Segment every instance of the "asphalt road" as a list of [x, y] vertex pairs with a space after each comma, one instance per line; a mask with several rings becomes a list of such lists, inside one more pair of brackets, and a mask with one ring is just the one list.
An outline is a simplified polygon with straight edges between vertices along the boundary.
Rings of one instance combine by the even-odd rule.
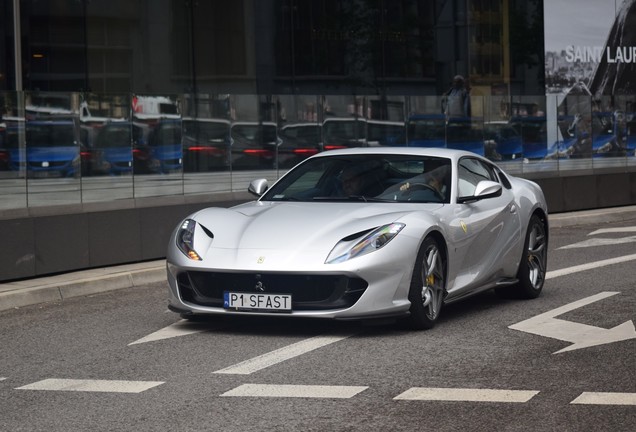
[[0, 430], [15, 431], [190, 431], [213, 430], [236, 431], [458, 431], [636, 431], [636, 338], [612, 342], [607, 329], [627, 327], [627, 339], [636, 317], [636, 287], [632, 278], [636, 251], [636, 219], [621, 222], [551, 229], [548, 279], [541, 297], [528, 301], [504, 300], [490, 292], [446, 308], [433, 331], [413, 332], [386, 321], [371, 324], [275, 319], [233, 319], [187, 324], [166, 309], [166, 288], [162, 282], [0, 312]]

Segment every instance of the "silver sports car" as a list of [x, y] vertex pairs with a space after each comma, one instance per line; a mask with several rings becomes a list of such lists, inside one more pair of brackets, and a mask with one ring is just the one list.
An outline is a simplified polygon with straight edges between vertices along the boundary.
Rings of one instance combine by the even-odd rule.
[[300, 163], [269, 187], [267, 180], [253, 180], [248, 189], [259, 199], [230, 208], [208, 208], [194, 213], [181, 222], [172, 235], [167, 252], [170, 309], [191, 320], [206, 314], [229, 315], [256, 315], [342, 319], [367, 319], [385, 317], [404, 317], [416, 330], [433, 327], [444, 305], [492, 288], [504, 295], [532, 299], [540, 295], [546, 275], [548, 232], [548, 212], [542, 189], [533, 182], [508, 175], [490, 161], [472, 153], [457, 150], [389, 147], [339, 150], [320, 153]]

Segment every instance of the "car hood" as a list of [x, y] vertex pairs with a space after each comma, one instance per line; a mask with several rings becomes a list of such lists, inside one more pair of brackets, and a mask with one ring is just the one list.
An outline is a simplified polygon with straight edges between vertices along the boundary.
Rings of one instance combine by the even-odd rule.
[[211, 208], [198, 212], [194, 218], [214, 235], [211, 248], [304, 251], [319, 251], [327, 254], [342, 238], [372, 229], [399, 220], [409, 213], [425, 210], [433, 211], [442, 204], [416, 204], [358, 203], [301, 203], [279, 202], [252, 202], [229, 209]]

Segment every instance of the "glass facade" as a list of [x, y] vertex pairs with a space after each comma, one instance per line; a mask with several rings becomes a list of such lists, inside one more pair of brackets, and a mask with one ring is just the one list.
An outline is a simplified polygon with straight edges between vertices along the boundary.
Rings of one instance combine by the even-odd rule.
[[[496, 161], [509, 173], [532, 178], [636, 171], [636, 94], [594, 94], [569, 86], [568, 93], [545, 91], [558, 79], [551, 73], [546, 87], [546, 66], [554, 58], [544, 53], [544, 5], [542, 0], [282, 0], [6, 0], [1, 6], [0, 86], [0, 210], [49, 205], [112, 201], [148, 197], [245, 191], [250, 180], [259, 176], [273, 180], [301, 160], [323, 150], [356, 146], [414, 146], [468, 149]], [[453, 77], [462, 75], [464, 90], [453, 88]]]

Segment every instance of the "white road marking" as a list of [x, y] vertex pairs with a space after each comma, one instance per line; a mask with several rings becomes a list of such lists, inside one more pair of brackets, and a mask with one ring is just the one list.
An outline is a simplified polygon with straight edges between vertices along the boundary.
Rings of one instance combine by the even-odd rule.
[[335, 386], [313, 385], [277, 385], [255, 384], [244, 384], [221, 395], [225, 397], [270, 397], [293, 398], [334, 398], [343, 399], [350, 398], [367, 389], [367, 386]]
[[47, 379], [17, 388], [15, 390], [36, 390], [59, 391], [96, 392], [131, 393], [140, 393], [151, 388], [158, 386], [164, 383], [156, 381], [131, 381], [109, 380], [88, 380], [66, 379]]
[[0, 377], [0, 381], [6, 380], [8, 378], [4, 377]]
[[610, 233], [621, 233], [632, 232], [636, 232], [636, 227], [617, 227], [615, 228], [606, 228], [597, 230], [588, 234], [589, 235], [596, 235]]
[[197, 333], [202, 332], [207, 329], [202, 328], [201, 325], [194, 323], [184, 319], [176, 322], [169, 326], [155, 332], [129, 344], [128, 346], [143, 343], [150, 342]]
[[550, 271], [546, 273], [546, 280], [553, 278], [567, 275], [580, 272], [597, 268], [630, 261], [636, 260], [636, 254], [633, 254], [620, 257], [603, 260], [575, 266], [558, 270]]
[[[581, 248], [588, 247], [603, 246], [636, 242], [636, 236], [629, 236], [631, 237], [617, 238], [596, 238], [568, 245], [558, 248], [558, 250], [562, 249]], [[636, 232], [636, 227], [620, 227], [616, 228], [610, 228], [600, 229], [590, 233], [587, 235], [589, 236], [612, 233], [627, 233]]]
[[519, 390], [481, 389], [459, 388], [420, 388], [416, 387], [408, 390], [394, 398], [394, 400], [413, 400], [436, 401], [454, 401], [479, 402], [523, 403], [527, 402], [540, 392], [539, 391]]
[[636, 242], [636, 236], [628, 236], [630, 237], [618, 238], [614, 239], [604, 238], [595, 238], [572, 244], [558, 248], [558, 250], [565, 249], [580, 248], [602, 246], [616, 245], [621, 244], [632, 243]]
[[228, 374], [247, 375], [314, 350], [345, 339], [353, 335], [347, 335], [343, 336], [319, 336], [304, 340], [256, 357], [226, 368], [213, 372], [217, 374]]
[[508, 328], [541, 336], [548, 337], [573, 343], [571, 345], [554, 353], [555, 354], [573, 350], [636, 338], [636, 330], [632, 321], [628, 321], [611, 329], [606, 329], [558, 319], [554, 317], [618, 294], [618, 292], [603, 292], [598, 294], [573, 302], [510, 326]]
[[573, 404], [603, 405], [632, 405], [636, 406], [636, 393], [626, 393], [604, 392], [583, 392], [580, 396], [570, 403]]

